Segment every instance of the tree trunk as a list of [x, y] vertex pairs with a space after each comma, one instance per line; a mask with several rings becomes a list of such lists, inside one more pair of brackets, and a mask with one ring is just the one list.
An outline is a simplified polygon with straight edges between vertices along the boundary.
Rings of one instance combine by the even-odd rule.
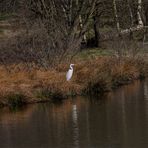
[[113, 0], [113, 6], [115, 18], [117, 30], [120, 35], [120, 26], [118, 17], [117, 10], [116, 0]]
[[138, 0], [138, 7], [137, 11], [138, 23], [139, 26], [144, 26], [141, 15], [142, 9], [142, 0]]
[[98, 22], [99, 24], [98, 17], [97, 19], [95, 15], [93, 18], [94, 22], [94, 26], [92, 27], [94, 27], [95, 39], [95, 47], [99, 47], [100, 41], [99, 43], [100, 37], [99, 27], [97, 26], [99, 26]]
[[145, 11], [145, 23], [147, 27], [148, 25], [148, 7]]
[[130, 15], [131, 22], [131, 26], [135, 25], [134, 24], [134, 19], [132, 11], [130, 4], [130, 2], [131, 1], [127, 0], [127, 3]]

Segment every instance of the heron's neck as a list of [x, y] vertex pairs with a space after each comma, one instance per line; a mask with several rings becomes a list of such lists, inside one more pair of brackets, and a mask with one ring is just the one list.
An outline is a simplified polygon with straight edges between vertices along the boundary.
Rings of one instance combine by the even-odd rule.
[[73, 70], [73, 68], [70, 64], [70, 69]]

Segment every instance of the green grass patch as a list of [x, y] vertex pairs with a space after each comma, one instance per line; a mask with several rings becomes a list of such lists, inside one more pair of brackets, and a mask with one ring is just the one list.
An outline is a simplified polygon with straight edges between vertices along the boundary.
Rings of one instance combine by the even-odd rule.
[[52, 91], [49, 89], [42, 89], [36, 92], [36, 97], [40, 99], [42, 100], [40, 101], [49, 100], [57, 100], [64, 99], [65, 98], [65, 94], [64, 94], [60, 91], [56, 89], [53, 91]]
[[12, 108], [16, 108], [21, 106], [25, 104], [25, 96], [22, 94], [9, 94], [6, 98], [8, 102], [8, 105]]
[[14, 14], [4, 13], [0, 13], [0, 21], [4, 21], [12, 17], [13, 15], [14, 17]]
[[4, 32], [4, 30], [0, 28], [0, 34], [3, 34]]
[[51, 92], [47, 89], [42, 89], [38, 91], [37, 91], [35, 95], [36, 97], [42, 100], [49, 99], [51, 96]]
[[100, 32], [103, 33], [105, 33], [110, 32], [114, 29], [110, 27], [103, 27], [105, 28], [100, 28]]
[[87, 49], [80, 52], [77, 56], [77, 58], [84, 59], [92, 58], [93, 60], [94, 57], [101, 56], [109, 56], [113, 55], [113, 51], [111, 50], [106, 50], [95, 48], [91, 49]]

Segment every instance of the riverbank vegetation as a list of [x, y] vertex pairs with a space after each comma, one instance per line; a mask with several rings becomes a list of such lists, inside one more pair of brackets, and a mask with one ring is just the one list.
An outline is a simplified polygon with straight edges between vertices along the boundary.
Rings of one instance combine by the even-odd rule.
[[21, 103], [25, 102], [30, 103], [37, 102], [50, 101], [58, 99], [64, 99], [70, 96], [91, 94], [92, 95], [100, 94], [113, 89], [121, 85], [130, 83], [137, 79], [146, 77], [148, 72], [148, 63], [140, 58], [135, 59], [133, 58], [123, 58], [122, 60], [115, 57], [105, 56], [97, 56], [95, 59], [91, 59], [75, 61], [74, 73], [73, 77], [71, 81], [67, 82], [65, 76], [66, 72], [70, 65], [65, 63], [59, 65], [53, 69], [53, 68], [46, 70], [31, 69], [31, 71], [25, 71], [23, 70], [8, 72], [5, 68], [1, 67], [0, 78], [0, 85], [1, 83], [0, 92], [0, 101], [3, 105], [7, 104], [11, 104], [16, 105], [16, 103]]
[[[21, 0], [2, 0], [0, 3], [0, 85], [0, 101], [2, 105], [10, 105], [14, 106], [26, 103], [41, 102], [45, 101], [63, 99], [69, 96], [92, 94], [100, 94], [118, 87], [118, 86], [129, 83], [137, 79], [146, 77], [148, 72], [148, 60], [147, 41], [148, 5], [146, 1], [136, 0], [121, 1], [111, 0], [70, 0], [66, 1], [60, 0], [53, 0], [49, 1], [43, 0]], [[65, 76], [70, 63], [74, 63], [74, 73], [71, 81], [67, 82]]]

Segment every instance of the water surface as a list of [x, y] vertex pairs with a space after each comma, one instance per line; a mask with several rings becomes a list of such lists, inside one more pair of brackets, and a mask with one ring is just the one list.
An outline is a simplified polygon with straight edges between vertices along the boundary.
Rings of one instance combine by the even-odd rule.
[[120, 88], [102, 97], [83, 97], [71, 98], [62, 102], [55, 104], [47, 103], [49, 104], [42, 104], [30, 105], [25, 107], [18, 111], [12, 111], [7, 108], [0, 109], [0, 148], [144, 148], [148, 147], [148, 81], [142, 81], [144, 82], [137, 81], [133, 84], [126, 86]]

